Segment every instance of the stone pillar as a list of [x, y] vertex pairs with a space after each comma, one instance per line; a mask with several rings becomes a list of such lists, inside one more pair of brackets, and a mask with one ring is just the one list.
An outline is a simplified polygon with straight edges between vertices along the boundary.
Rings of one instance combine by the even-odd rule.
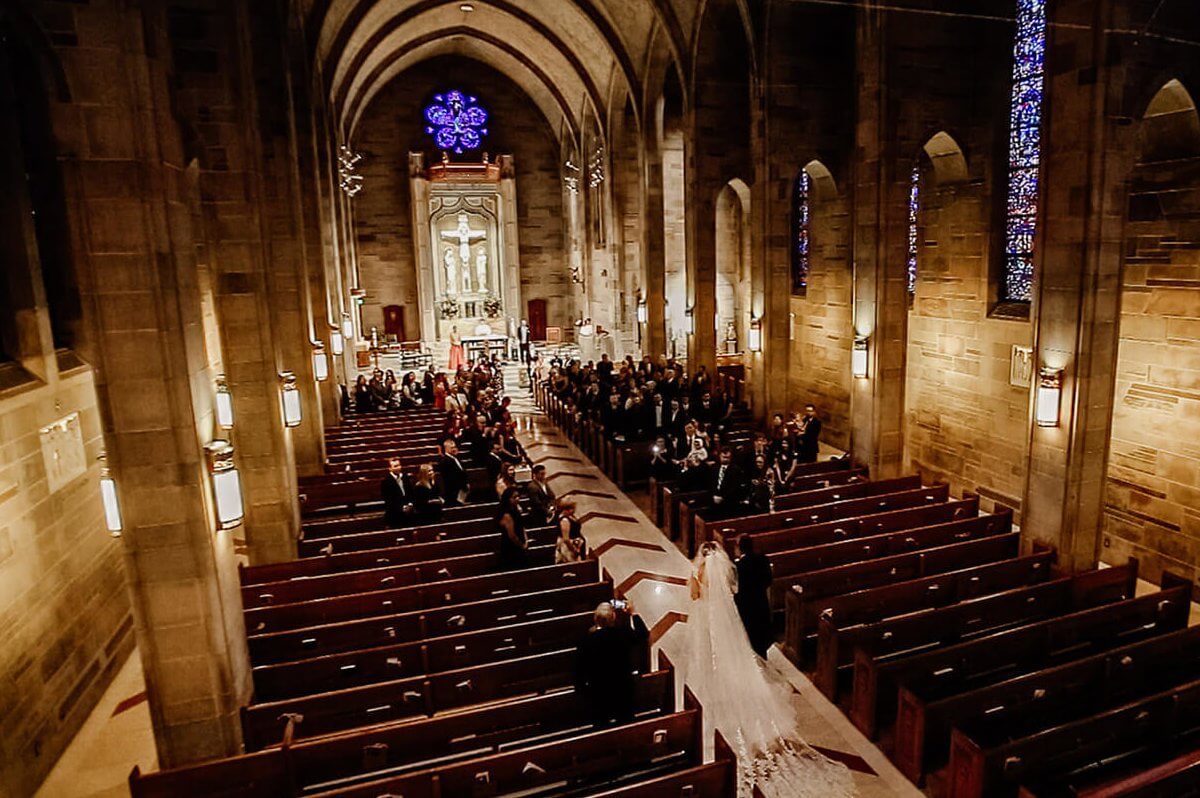
[[857, 21], [858, 89], [857, 155], [853, 189], [854, 239], [854, 326], [856, 335], [866, 337], [869, 343], [868, 378], [853, 380], [851, 448], [855, 458], [869, 466], [873, 479], [895, 476], [903, 469], [903, 422], [907, 307], [904, 259], [907, 212], [904, 204], [903, 185], [895, 183], [893, 146], [894, 127], [889, 123], [886, 85], [887, 53], [885, 20], [888, 12], [859, 8]]
[[689, 111], [691, 136], [686, 137], [685, 147], [687, 168], [685, 198], [687, 242], [686, 246], [689, 307], [692, 311], [692, 331], [688, 343], [688, 370], [694, 374], [702, 364], [715, 376], [716, 362], [716, 248], [715, 244], [716, 224], [716, 198], [719, 190], [701, 177], [696, 158], [696, 111]]
[[1132, 165], [1134, 150], [1122, 110], [1124, 77], [1118, 60], [1111, 59], [1104, 30], [1113, 26], [1114, 4], [1109, 0], [1067, 0], [1049, 6], [1046, 98], [1043, 149], [1041, 226], [1035, 248], [1037, 271], [1033, 306], [1035, 365], [1064, 369], [1059, 426], [1043, 428], [1031, 423], [1031, 442], [1022, 527], [1027, 539], [1050, 543], [1059, 550], [1059, 563], [1072, 570], [1094, 567], [1099, 555], [1105, 477], [1119, 330], [1121, 250], [1126, 194], [1122, 187]]
[[501, 240], [503, 244], [503, 272], [502, 279], [504, 291], [503, 301], [507, 316], [514, 318], [518, 321], [526, 316], [520, 276], [520, 241], [515, 181], [516, 174], [513, 156], [505, 154], [498, 157], [501, 174], [499, 189], [500, 221], [503, 226], [501, 233]]
[[642, 348], [644, 353], [656, 357], [667, 352], [667, 310], [665, 302], [665, 265], [663, 167], [661, 145], [653, 125], [645, 124], [641, 148], [644, 153], [642, 230], [644, 273], [642, 288], [647, 310], [647, 322], [643, 326]]
[[169, 87], [167, 18], [162, 6], [106, 12], [114, 36], [102, 46], [62, 53], [65, 70], [85, 89], [57, 117], [71, 193], [75, 256], [89, 329], [79, 353], [96, 368], [110, 466], [117, 481], [124, 522], [125, 567], [160, 766], [175, 767], [204, 759], [236, 754], [241, 746], [239, 709], [252, 692], [235, 558], [234, 531], [216, 531], [204, 448], [214, 429], [212, 380], [204, 348], [193, 236], [186, 193], [185, 160]]

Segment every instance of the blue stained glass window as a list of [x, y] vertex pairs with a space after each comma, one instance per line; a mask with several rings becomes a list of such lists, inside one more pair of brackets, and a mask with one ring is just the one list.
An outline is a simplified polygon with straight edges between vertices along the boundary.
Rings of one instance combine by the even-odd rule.
[[910, 181], [908, 216], [907, 286], [910, 299], [915, 296], [918, 262], [918, 219], [920, 203], [920, 167], [918, 163], [912, 170]]
[[811, 179], [806, 170], [801, 170], [794, 187], [793, 223], [792, 276], [792, 294], [801, 295], [806, 294], [810, 265], [810, 238], [809, 234], [810, 214], [810, 197]]
[[1033, 251], [1039, 216], [1039, 186], [1046, 36], [1046, 0], [1017, 0], [1017, 26], [1014, 47], [1013, 79], [1009, 144], [1009, 177], [1008, 181], [1004, 295], [1005, 300], [1028, 302], [1032, 299]]
[[439, 148], [461, 154], [466, 150], [477, 149], [488, 132], [486, 126], [489, 114], [477, 103], [477, 97], [468, 96], [457, 90], [434, 96], [434, 102], [426, 108], [424, 113], [427, 123], [426, 132], [432, 135]]

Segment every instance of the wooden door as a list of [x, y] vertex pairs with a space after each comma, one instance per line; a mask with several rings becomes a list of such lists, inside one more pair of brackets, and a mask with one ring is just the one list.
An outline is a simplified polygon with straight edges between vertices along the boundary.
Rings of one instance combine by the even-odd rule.
[[389, 336], [394, 335], [398, 341], [405, 341], [405, 328], [404, 307], [397, 305], [390, 305], [383, 308], [384, 324], [384, 334]]
[[527, 302], [528, 310], [528, 321], [530, 329], [530, 336], [531, 340], [542, 341], [546, 340], [547, 312], [547, 303], [545, 299], [532, 299]]

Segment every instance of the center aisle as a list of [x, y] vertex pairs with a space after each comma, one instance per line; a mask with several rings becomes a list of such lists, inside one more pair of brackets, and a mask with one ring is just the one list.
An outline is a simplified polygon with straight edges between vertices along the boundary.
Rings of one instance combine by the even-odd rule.
[[[692, 564], [642, 511], [642, 510], [576, 447], [536, 405], [528, 389], [518, 387], [518, 366], [506, 369], [505, 381], [520, 439], [533, 463], [546, 465], [549, 481], [557, 496], [575, 499], [589, 549], [599, 558], [601, 566], [611, 576], [618, 593], [626, 594], [650, 629], [651, 645], [662, 648], [676, 665], [684, 660], [685, 630], [690, 594], [687, 582]], [[794, 701], [805, 739], [831, 757], [845, 763], [854, 771], [861, 798], [892, 796], [922, 796], [862, 734], [774, 647], [768, 661], [794, 688]]]

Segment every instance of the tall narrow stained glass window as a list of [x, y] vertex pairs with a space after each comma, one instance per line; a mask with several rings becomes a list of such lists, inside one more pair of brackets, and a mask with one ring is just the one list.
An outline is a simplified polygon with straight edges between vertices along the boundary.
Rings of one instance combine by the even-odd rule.
[[1039, 178], [1046, 36], [1046, 0], [1017, 0], [1017, 19], [1014, 54], [1009, 145], [1009, 173], [1005, 237], [1004, 300], [1027, 303], [1032, 298], [1033, 252], [1039, 216]]
[[921, 172], [919, 162], [913, 168], [911, 173], [908, 204], [908, 244], [906, 269], [907, 287], [908, 294], [911, 301], [915, 294], [918, 265], [918, 218], [920, 203], [920, 184]]
[[802, 169], [795, 182], [793, 203], [792, 266], [792, 294], [797, 295], [806, 295], [810, 266], [810, 237], [809, 233], [810, 215], [810, 199], [811, 179], [807, 171]]

